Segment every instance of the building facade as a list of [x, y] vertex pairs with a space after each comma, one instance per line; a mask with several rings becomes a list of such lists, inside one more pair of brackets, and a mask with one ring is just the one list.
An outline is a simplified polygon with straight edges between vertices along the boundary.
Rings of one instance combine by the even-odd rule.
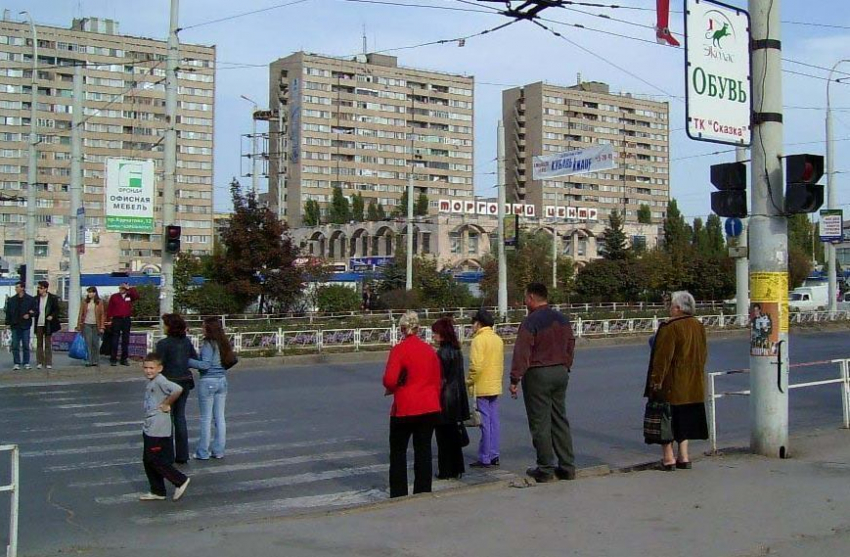
[[[611, 211], [616, 210], [625, 214], [625, 222], [637, 223], [640, 205], [649, 205], [653, 222], [661, 222], [665, 216], [670, 194], [669, 171], [669, 108], [667, 103], [637, 99], [629, 94], [612, 94], [607, 84], [595, 82], [580, 82], [570, 87], [551, 85], [539, 82], [503, 91], [503, 117], [506, 139], [507, 197], [508, 201], [529, 203], [536, 207], [537, 215], [546, 216], [545, 207], [568, 208], [572, 211], [597, 211], [599, 221], [606, 222]], [[616, 167], [606, 171], [538, 180], [532, 178], [533, 157], [607, 144], [613, 146]]]
[[294, 226], [301, 225], [305, 202], [316, 200], [325, 215], [334, 187], [340, 187], [346, 197], [362, 194], [366, 205], [380, 203], [388, 215], [399, 205], [411, 173], [417, 197], [422, 191], [428, 195], [431, 212], [437, 212], [437, 199], [473, 199], [473, 116], [474, 78], [398, 66], [396, 57], [376, 54], [366, 54], [347, 59], [298, 52], [270, 64], [270, 111], [269, 206]]
[[[116, 21], [88, 18], [74, 21], [70, 29], [37, 25], [38, 52], [37, 161], [37, 197], [38, 239], [36, 272], [59, 272], [69, 223], [73, 66], [84, 64], [83, 199], [86, 215], [87, 236], [100, 238], [103, 246], [115, 246], [116, 257], [84, 255], [81, 262], [85, 272], [107, 272], [123, 269], [136, 270], [160, 263], [162, 252], [162, 225], [161, 208], [164, 135], [166, 129], [165, 94], [166, 41], [120, 35]], [[216, 48], [183, 43], [180, 50], [177, 131], [176, 223], [183, 227], [182, 250], [202, 254], [211, 252], [213, 243], [213, 136]], [[29, 23], [0, 20], [0, 192], [5, 200], [0, 205], [0, 220], [4, 228], [4, 257], [13, 265], [23, 262], [21, 246], [25, 233], [32, 66], [32, 37]], [[154, 234], [106, 232], [105, 208], [105, 160], [112, 158], [154, 160], [155, 170]]]

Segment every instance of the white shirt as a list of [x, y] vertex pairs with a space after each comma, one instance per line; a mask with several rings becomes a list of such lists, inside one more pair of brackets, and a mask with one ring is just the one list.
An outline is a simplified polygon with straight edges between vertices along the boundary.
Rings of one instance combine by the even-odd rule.
[[39, 313], [37, 322], [37, 326], [45, 326], [46, 318], [46, 304], [48, 297], [45, 293], [45, 295], [39, 297]]

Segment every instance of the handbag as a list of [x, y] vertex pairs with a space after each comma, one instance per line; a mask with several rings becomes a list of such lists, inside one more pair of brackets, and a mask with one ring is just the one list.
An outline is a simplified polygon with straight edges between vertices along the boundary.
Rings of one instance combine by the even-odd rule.
[[88, 360], [88, 348], [82, 333], [77, 333], [69, 348], [68, 356], [73, 359], [82, 360]]
[[461, 448], [467, 447], [470, 443], [470, 438], [466, 429], [466, 426], [461, 422], [458, 426], [459, 433], [460, 443]]
[[111, 354], [113, 339], [112, 328], [110, 326], [105, 328], [102, 337], [101, 345], [99, 350], [99, 354], [105, 356], [111, 356]]
[[646, 404], [644, 419], [644, 439], [646, 444], [666, 444], [673, 442], [672, 415], [669, 403], [649, 400]]
[[223, 362], [222, 363], [222, 367], [226, 370], [228, 370], [235, 366], [239, 361], [238, 357], [234, 354], [233, 355], [232, 360], [228, 361], [227, 363]]
[[477, 398], [475, 395], [474, 385], [469, 387], [469, 394], [471, 399], [475, 402], [474, 406], [470, 409], [470, 417], [462, 422], [465, 427], [477, 428], [481, 426], [481, 420], [480, 413], [477, 407]]

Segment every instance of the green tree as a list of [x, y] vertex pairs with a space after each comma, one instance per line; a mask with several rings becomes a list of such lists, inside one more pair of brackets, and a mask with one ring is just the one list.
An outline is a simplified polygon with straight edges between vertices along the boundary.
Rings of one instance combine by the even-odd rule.
[[226, 315], [240, 312], [244, 307], [228, 289], [224, 285], [211, 281], [206, 281], [201, 285], [187, 292], [185, 299], [186, 307], [202, 315]]
[[824, 253], [824, 247], [822, 243], [818, 241], [819, 237], [818, 228], [811, 222], [808, 214], [796, 214], [788, 217], [788, 233], [789, 253], [791, 248], [796, 248], [801, 254], [805, 254], [810, 261], [814, 260], [820, 263], [825, 262]]
[[637, 215], [638, 223], [645, 224], [651, 224], [652, 220], [651, 207], [647, 204], [640, 204]]
[[173, 270], [174, 304], [177, 311], [185, 312], [189, 308], [188, 301], [188, 296], [193, 288], [193, 277], [203, 275], [203, 264], [200, 258], [184, 252], [179, 254], [175, 262]]
[[707, 256], [710, 254], [709, 245], [709, 236], [701, 218], [698, 217], [694, 219], [691, 231], [692, 232], [691, 243], [696, 254], [700, 256]]
[[367, 214], [366, 220], [375, 222], [379, 220], [377, 207], [374, 200], [370, 200], [368, 205]]
[[352, 200], [351, 219], [356, 222], [362, 222], [365, 220], [364, 215], [364, 200], [362, 194], [358, 192], [358, 193], [353, 196]]
[[678, 208], [676, 200], [672, 199], [668, 206], [667, 215], [664, 221], [663, 228], [664, 236], [663, 249], [670, 259], [670, 265], [667, 276], [667, 288], [672, 289], [682, 288], [688, 281], [687, 262], [692, 250], [691, 245], [692, 232]]
[[713, 213], [708, 216], [706, 224], [706, 228], [708, 244], [708, 249], [710, 254], [720, 256], [726, 254], [726, 246], [724, 232], [720, 217]]
[[133, 317], [147, 317], [158, 318], [160, 306], [159, 297], [159, 288], [150, 284], [146, 284], [137, 287], [136, 289], [139, 295], [139, 299], [133, 304]]
[[328, 215], [330, 223], [337, 224], [347, 224], [351, 219], [351, 211], [349, 202], [342, 192], [342, 188], [337, 186], [333, 188], [332, 198]]
[[622, 278], [622, 260], [599, 259], [589, 262], [578, 270], [576, 274], [575, 287], [577, 294], [584, 300], [592, 302], [615, 301], [622, 298], [623, 283]]
[[331, 285], [318, 287], [317, 304], [319, 311], [326, 312], [342, 312], [355, 311], [360, 308], [361, 298], [356, 290], [343, 285]]
[[619, 211], [614, 210], [609, 214], [608, 225], [603, 232], [604, 238], [603, 243], [604, 249], [603, 258], [610, 260], [623, 260], [628, 258], [630, 254], [626, 237], [623, 226], [622, 216]]
[[310, 199], [305, 203], [303, 220], [304, 226], [315, 226], [320, 224], [321, 215], [319, 203], [315, 199]]
[[381, 221], [386, 219], [386, 213], [384, 208], [382, 204], [378, 202], [376, 211], [377, 215], [377, 220]]
[[789, 249], [788, 259], [789, 281], [789, 288], [795, 288], [801, 286], [811, 272], [813, 267], [810, 255], [804, 252], [797, 246], [792, 245]]
[[414, 210], [414, 214], [417, 216], [427, 216], [429, 208], [429, 200], [425, 191], [422, 191], [417, 198]]

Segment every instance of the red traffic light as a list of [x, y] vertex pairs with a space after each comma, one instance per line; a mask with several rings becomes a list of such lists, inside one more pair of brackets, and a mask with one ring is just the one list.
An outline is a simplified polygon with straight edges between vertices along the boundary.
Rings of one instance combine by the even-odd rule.
[[785, 157], [786, 171], [786, 185], [795, 184], [814, 184], [818, 182], [824, 173], [824, 157], [819, 155], [807, 154], [796, 154]]
[[166, 228], [166, 238], [170, 240], [180, 239], [181, 235], [181, 227], [176, 225], [167, 225]]

